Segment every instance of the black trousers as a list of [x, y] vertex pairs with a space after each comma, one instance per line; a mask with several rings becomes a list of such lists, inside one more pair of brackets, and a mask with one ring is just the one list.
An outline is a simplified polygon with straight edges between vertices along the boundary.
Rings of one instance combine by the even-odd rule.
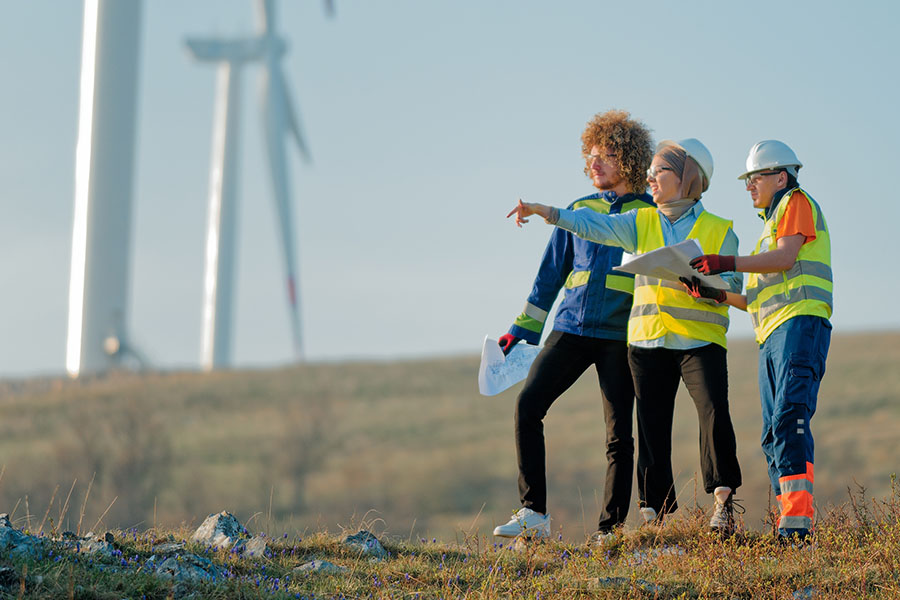
[[628, 367], [627, 348], [625, 341], [606, 340], [553, 331], [548, 337], [543, 349], [532, 365], [524, 387], [518, 398], [515, 419], [515, 431], [519, 473], [518, 485], [522, 505], [538, 512], [546, 513], [546, 499], [545, 444], [542, 422], [553, 402], [561, 395], [593, 364], [596, 368], [600, 385], [606, 429], [607, 470], [602, 513], [599, 520], [599, 529], [605, 530], [624, 522], [627, 516], [631, 497], [634, 463], [634, 444], [632, 432], [634, 394], [631, 374]]
[[719, 485], [735, 489], [741, 485], [741, 473], [737, 458], [735, 435], [729, 412], [726, 350], [716, 343], [690, 350], [648, 349], [629, 346], [629, 363], [634, 378], [638, 423], [638, 481], [641, 506], [651, 507], [661, 514], [677, 510], [671, 457], [674, 407], [679, 380], [683, 381], [694, 402], [698, 416], [701, 471], [706, 493], [712, 493]]

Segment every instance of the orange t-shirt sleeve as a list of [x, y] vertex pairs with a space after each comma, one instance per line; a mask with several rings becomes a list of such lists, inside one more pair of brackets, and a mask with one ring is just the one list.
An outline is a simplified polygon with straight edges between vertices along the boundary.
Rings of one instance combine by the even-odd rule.
[[776, 235], [776, 239], [786, 236], [797, 235], [805, 235], [805, 244], [816, 239], [816, 231], [813, 219], [811, 206], [805, 197], [801, 192], [794, 192], [788, 201], [787, 207], [778, 227]]

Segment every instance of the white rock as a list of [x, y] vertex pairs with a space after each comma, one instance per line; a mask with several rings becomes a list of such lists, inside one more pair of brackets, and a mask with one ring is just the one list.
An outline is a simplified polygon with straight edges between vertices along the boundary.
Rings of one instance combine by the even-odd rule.
[[246, 534], [246, 531], [239, 521], [229, 513], [225, 511], [217, 514], [213, 514], [208, 517], [195, 532], [191, 538], [192, 541], [222, 548], [228, 548]]
[[265, 538], [261, 536], [256, 536], [248, 540], [241, 540], [236, 543], [234, 547], [234, 551], [243, 553], [246, 557], [265, 557], [268, 546]]

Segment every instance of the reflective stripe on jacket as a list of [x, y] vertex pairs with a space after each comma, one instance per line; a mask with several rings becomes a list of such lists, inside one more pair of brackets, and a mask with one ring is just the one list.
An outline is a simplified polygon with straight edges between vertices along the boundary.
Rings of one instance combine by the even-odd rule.
[[[565, 290], [553, 323], [554, 330], [595, 338], [626, 340], [626, 325], [631, 304], [634, 284], [632, 275], [611, 270], [614, 266], [621, 265], [623, 249], [581, 239], [562, 229], [554, 228], [542, 259], [536, 279], [523, 311], [516, 319], [509, 332], [530, 344], [538, 344], [549, 312], [561, 289]], [[634, 209], [654, 206], [648, 194], [628, 194], [618, 197], [613, 193], [596, 193], [578, 200], [569, 205], [570, 209], [592, 210], [602, 214], [618, 214]]]
[[[707, 300], [697, 300], [686, 292], [682, 284], [639, 275], [635, 279], [635, 294], [628, 326], [628, 342], [657, 339], [671, 333], [717, 344], [726, 348], [726, 334], [729, 323], [728, 306]], [[726, 236], [732, 227], [732, 222], [705, 211], [697, 219], [687, 238], [697, 240], [704, 253], [719, 253]], [[665, 245], [657, 209], [642, 209], [637, 212], [638, 254], [661, 248]]]
[[[816, 239], [802, 245], [795, 263], [789, 270], [770, 273], [749, 273], [747, 287], [747, 305], [758, 343], [762, 344], [775, 329], [790, 318], [801, 315], [818, 316], [829, 319], [833, 309], [833, 279], [831, 265], [830, 235], [820, 207], [806, 192], [798, 187], [783, 194], [773, 216], [766, 220], [763, 232], [753, 253], [757, 254], [775, 249], [777, 245], [777, 227], [785, 212], [790, 198], [794, 192], [800, 192], [810, 203], [816, 230]], [[760, 214], [765, 220], [765, 213]]]

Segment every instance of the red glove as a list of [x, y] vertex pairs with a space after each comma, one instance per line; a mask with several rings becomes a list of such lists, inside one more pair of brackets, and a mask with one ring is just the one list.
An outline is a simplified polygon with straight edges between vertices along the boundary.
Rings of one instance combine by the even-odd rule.
[[504, 354], [504, 355], [508, 355], [512, 348], [522, 339], [517, 337], [516, 337], [511, 334], [507, 333], [499, 338], [498, 342]]
[[701, 273], [707, 275], [714, 275], [735, 270], [735, 256], [729, 255], [707, 254], [695, 258], [690, 261], [690, 266]]
[[704, 298], [710, 299], [720, 303], [725, 302], [727, 296], [725, 291], [707, 286], [703, 286], [699, 278], [693, 276], [690, 280], [684, 277], [678, 278], [685, 286], [689, 294], [697, 299]]

